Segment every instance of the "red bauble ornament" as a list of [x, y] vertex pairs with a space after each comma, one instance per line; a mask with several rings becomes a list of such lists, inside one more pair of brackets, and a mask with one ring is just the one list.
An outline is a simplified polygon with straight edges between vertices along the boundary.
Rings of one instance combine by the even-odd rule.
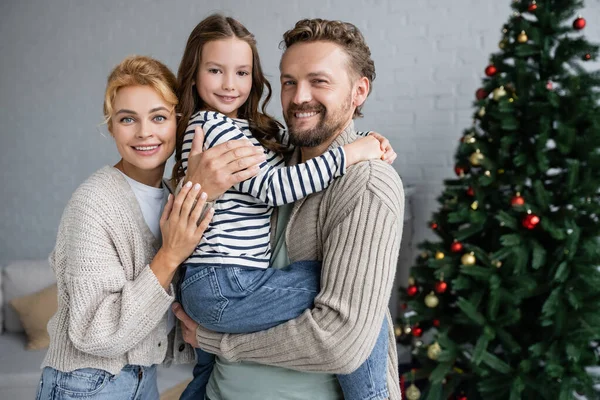
[[435, 222], [433, 222], [430, 224], [430, 228], [434, 230], [438, 229], [439, 225]]
[[591, 54], [587, 53], [589, 54], [585, 54], [583, 58], [584, 61], [589, 61], [591, 58]]
[[521, 196], [518, 194], [512, 198], [511, 201], [511, 205], [514, 206], [523, 206], [525, 203], [525, 199]]
[[467, 396], [463, 395], [459, 395], [461, 396], [457, 396], [457, 400], [468, 400]]
[[485, 70], [485, 74], [489, 77], [490, 77], [494, 76], [497, 72], [497, 68], [493, 65], [489, 65]]
[[522, 221], [522, 225], [526, 228], [530, 230], [533, 230], [540, 222], [540, 218], [534, 214], [529, 214], [524, 217]]
[[412, 297], [416, 295], [418, 292], [418, 287], [415, 285], [411, 285], [407, 287], [407, 292], [408, 296]]
[[432, 323], [434, 327], [438, 327], [440, 326], [440, 322], [439, 319], [434, 319]]
[[423, 332], [422, 328], [418, 327], [419, 326], [414, 326], [412, 329], [412, 335], [415, 337], [419, 337], [421, 336]]
[[546, 87], [548, 90], [552, 90], [553, 88], [553, 83], [550, 81], [548, 81], [546, 85]]
[[533, 1], [528, 7], [528, 11], [531, 12], [535, 11], [537, 8], [538, 7], [535, 1]]
[[450, 248], [452, 252], [457, 253], [462, 251], [463, 250], [463, 246], [460, 242], [456, 241], [453, 244], [452, 242], [451, 248]]
[[447, 289], [448, 286], [447, 283], [443, 281], [440, 281], [435, 284], [435, 291], [440, 294], [444, 293]]
[[586, 25], [586, 20], [580, 16], [574, 20], [573, 24], [573, 28], [577, 30], [582, 30]]
[[467, 190], [467, 195], [473, 197], [474, 195], [474, 191], [472, 187], [469, 187]]
[[456, 175], [460, 177], [464, 176], [464, 175], [466, 172], [466, 168], [457, 165], [454, 169]]
[[482, 100], [488, 97], [489, 94], [482, 88], [479, 88], [476, 92], [476, 96], [477, 100]]

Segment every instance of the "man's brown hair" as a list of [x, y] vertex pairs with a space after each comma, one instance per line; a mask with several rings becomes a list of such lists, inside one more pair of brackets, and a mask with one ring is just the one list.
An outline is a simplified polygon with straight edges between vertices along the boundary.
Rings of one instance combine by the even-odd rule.
[[[297, 22], [294, 28], [284, 33], [281, 47], [287, 49], [297, 43], [321, 41], [328, 41], [336, 44], [344, 50], [349, 58], [348, 64], [350, 75], [356, 78], [365, 77], [369, 79], [369, 95], [372, 89], [372, 83], [376, 76], [374, 63], [371, 57], [371, 53], [360, 30], [353, 24], [346, 22], [334, 20], [317, 19], [304, 19]], [[361, 109], [362, 105], [355, 109], [354, 117], [362, 117]]]

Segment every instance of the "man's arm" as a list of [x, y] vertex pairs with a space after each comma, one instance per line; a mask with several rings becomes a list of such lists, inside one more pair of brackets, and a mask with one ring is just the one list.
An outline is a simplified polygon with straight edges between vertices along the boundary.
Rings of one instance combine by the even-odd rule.
[[[381, 170], [364, 185], [364, 180], [345, 179], [343, 187], [335, 188], [337, 193], [354, 193], [351, 206], [339, 206], [327, 216], [328, 220], [335, 221], [324, 230], [323, 269], [321, 277], [322, 289], [315, 299], [315, 306], [295, 319], [268, 330], [249, 334], [218, 334], [199, 327], [196, 332], [197, 340], [201, 348], [232, 361], [243, 360], [300, 370], [335, 373], [349, 373], [357, 369], [369, 356], [373, 348], [387, 309], [393, 283], [400, 243], [404, 205], [404, 195], [399, 177], [390, 168], [378, 163], [364, 163], [360, 167]], [[336, 203], [344, 203], [340, 198], [336, 198]]]

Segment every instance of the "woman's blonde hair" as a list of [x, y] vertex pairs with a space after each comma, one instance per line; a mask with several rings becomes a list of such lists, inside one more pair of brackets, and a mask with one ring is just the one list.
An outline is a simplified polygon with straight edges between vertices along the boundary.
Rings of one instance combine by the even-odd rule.
[[114, 100], [119, 89], [130, 86], [148, 86], [155, 90], [163, 99], [168, 104], [175, 108], [178, 103], [177, 92], [177, 80], [174, 74], [161, 62], [150, 57], [133, 55], [126, 58], [114, 68], [108, 77], [104, 100], [103, 110], [106, 123], [110, 131], [112, 122], [111, 117], [114, 111], [113, 106]]

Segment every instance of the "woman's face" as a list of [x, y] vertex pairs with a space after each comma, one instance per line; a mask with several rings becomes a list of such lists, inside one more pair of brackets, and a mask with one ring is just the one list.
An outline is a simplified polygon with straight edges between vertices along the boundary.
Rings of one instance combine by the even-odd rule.
[[165, 163], [174, 151], [176, 134], [176, 121], [174, 107], [166, 102], [154, 89], [148, 86], [128, 86], [118, 90], [114, 100], [114, 112], [111, 118], [110, 130], [123, 161], [123, 168], [132, 178], [150, 172], [156, 172], [158, 168], [164, 170]]

